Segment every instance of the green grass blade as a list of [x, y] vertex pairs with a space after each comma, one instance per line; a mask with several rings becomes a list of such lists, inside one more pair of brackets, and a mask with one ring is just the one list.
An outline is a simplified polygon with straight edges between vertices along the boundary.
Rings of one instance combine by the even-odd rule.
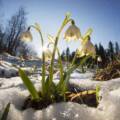
[[96, 85], [96, 98], [98, 104], [100, 100], [99, 91], [100, 93], [100, 86], [98, 85]]
[[46, 77], [44, 88], [45, 86], [44, 93], [42, 95], [43, 98], [50, 98], [51, 92], [49, 88], [50, 88], [49, 85], [49, 76], [47, 76], [47, 79]]
[[7, 120], [7, 118], [10, 106], [10, 103], [8, 103], [7, 106], [6, 106], [4, 111], [0, 119], [1, 120]]
[[42, 61], [43, 61], [42, 66], [42, 92], [41, 90], [42, 94], [43, 95], [44, 95], [46, 90], [45, 83], [45, 77], [46, 73], [45, 60], [45, 54], [43, 50], [42, 54], [42, 58], [43, 56]]
[[64, 95], [64, 101], [66, 101], [65, 92], [66, 94], [67, 86], [66, 81], [64, 79], [64, 72], [63, 68], [62, 61], [59, 51], [59, 49], [57, 49], [58, 57], [58, 61], [60, 73], [60, 78], [59, 82], [56, 87], [56, 92], [57, 90], [58, 94], [60, 93], [63, 97]]
[[63, 68], [62, 61], [58, 48], [57, 50], [58, 56], [58, 60], [60, 72], [60, 80], [57, 86], [59, 90], [61, 88], [64, 81], [63, 74], [64, 73]]
[[69, 81], [71, 73], [77, 68], [80, 66], [84, 65], [84, 64], [90, 57], [91, 56], [88, 56], [84, 57], [80, 62], [78, 66], [78, 64], [76, 65], [71, 66], [68, 70], [64, 75], [64, 79], [67, 83]]
[[85, 64], [86, 62], [91, 56], [86, 56], [82, 58], [80, 62], [80, 64], [81, 66]]
[[38, 93], [33, 84], [30, 80], [26, 74], [23, 70], [19, 69], [19, 73], [21, 78], [22, 78], [23, 82], [27, 88], [30, 93], [32, 97], [32, 99], [37, 100], [35, 99], [39, 99], [39, 97]]
[[58, 31], [57, 35], [56, 36], [53, 50], [52, 58], [50, 66], [50, 71], [49, 84], [51, 85], [53, 78], [53, 73], [54, 61], [55, 55], [57, 48], [57, 46], [59, 39], [60, 34], [65, 26], [70, 20], [70, 14], [66, 14], [66, 16], [63, 22], [62, 23], [62, 24], [59, 30]]
[[[68, 71], [64, 72], [63, 80], [64, 80], [62, 84], [62, 90], [61, 88], [62, 94], [62, 95], [66, 95], [65, 94], [68, 89], [67, 87], [68, 83], [68, 82], [70, 78], [71, 73], [77, 68], [77, 65], [72, 65], [74, 66], [70, 67]], [[65, 101], [65, 96], [64, 99]]]

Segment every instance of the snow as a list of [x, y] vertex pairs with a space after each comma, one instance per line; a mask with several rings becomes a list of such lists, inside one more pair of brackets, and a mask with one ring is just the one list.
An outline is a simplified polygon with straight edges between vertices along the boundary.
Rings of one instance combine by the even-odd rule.
[[[9, 63], [4, 61], [4, 63], [3, 61], [0, 65], [0, 77], [11, 78], [9, 77], [14, 77], [20, 75], [18, 73], [18, 69], [16, 67]], [[34, 69], [30, 67], [21, 67], [21, 69], [22, 69], [27, 73], [32, 73], [30, 72]], [[19, 67], [18, 65], [17, 67]]]
[[18, 76], [18, 70], [17, 68], [21, 67], [22, 69], [28, 73], [32, 73], [30, 72], [33, 71], [35, 65], [36, 66], [39, 68], [41, 67], [41, 61], [37, 59], [31, 60], [27, 60], [21, 61], [20, 58], [15, 57], [8, 55], [10, 54], [6, 55], [6, 54], [4, 55], [0, 55], [0, 77], [4, 77], [8, 78]]
[[[6, 79], [8, 78], [0, 78], [1, 87], [0, 88], [0, 111], [2, 111], [6, 104], [9, 102], [11, 103], [10, 109], [8, 117], [8, 120], [119, 120], [120, 115], [119, 117], [120, 111], [119, 112], [120, 104], [120, 85], [120, 78], [118, 79], [114, 79], [109, 81], [103, 82], [101, 82], [102, 83], [101, 92], [102, 99], [100, 102], [99, 106], [96, 108], [88, 107], [85, 105], [78, 105], [80, 104], [70, 102], [66, 103], [65, 102], [61, 103], [54, 104], [49, 106], [45, 109], [41, 110], [35, 110], [31, 108], [27, 109], [28, 110], [21, 111], [21, 108], [25, 99], [29, 94], [25, 87], [22, 83], [21, 79], [18, 77], [13, 77], [13, 78]], [[87, 80], [83, 80], [83, 85], [86, 86], [92, 86], [90, 85], [97, 83], [101, 83], [99, 82], [92, 81], [90, 82], [90, 79], [89, 82], [84, 82]], [[32, 79], [32, 81], [39, 90], [40, 88], [40, 81], [38, 80]], [[78, 86], [77, 82], [79, 81], [75, 81]], [[71, 76], [74, 76], [75, 72], [74, 74]], [[90, 74], [89, 72], [88, 77]], [[78, 82], [82, 83], [81, 81]], [[74, 80], [72, 79], [71, 79], [72, 81]], [[76, 76], [79, 77], [81, 76]]]
[[[10, 109], [8, 116], [8, 120], [119, 120], [120, 118], [120, 110], [119, 112], [120, 106], [120, 78], [109, 80], [111, 81], [96, 81], [92, 80], [93, 72], [87, 72], [83, 74], [75, 71], [71, 76], [70, 82], [69, 85], [79, 89], [79, 90], [88, 89], [95, 89], [97, 84], [101, 86], [100, 95], [102, 97], [97, 108], [89, 107], [83, 104], [81, 105], [77, 103], [69, 102], [65, 102], [57, 103], [53, 104], [42, 110], [35, 110], [31, 108], [25, 110], [21, 110], [21, 108], [25, 100], [25, 99], [29, 94], [20, 77], [19, 76], [15, 77], [5, 78], [0, 78], [0, 111], [1, 113], [8, 102], [12, 103], [11, 104]], [[31, 80], [37, 89], [38, 90], [42, 89], [41, 88], [41, 83], [40, 81], [41, 77], [40, 75], [36, 76], [31, 75], [33, 76], [29, 76]], [[9, 67], [7, 67], [12, 65], [12, 63], [4, 62], [5, 65], [0, 65], [0, 68], [5, 70], [10, 69], [7, 71], [12, 71], [10, 70], [15, 68]], [[58, 81], [56, 76], [55, 82], [56, 81]]]
[[108, 93], [105, 93], [103, 98], [100, 103], [98, 107], [98, 109], [102, 109], [100, 110], [105, 111], [104, 116], [105, 119], [108, 120], [119, 120], [120, 116], [120, 110], [119, 112], [120, 106], [120, 94], [119, 96], [120, 90], [120, 86], [119, 88], [108, 92], [109, 91], [105, 91]]

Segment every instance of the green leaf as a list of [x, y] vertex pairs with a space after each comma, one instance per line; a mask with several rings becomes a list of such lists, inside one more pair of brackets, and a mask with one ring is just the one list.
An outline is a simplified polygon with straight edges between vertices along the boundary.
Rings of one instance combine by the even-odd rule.
[[56, 94], [57, 90], [56, 92], [56, 84], [52, 81], [50, 89], [52, 95], [53, 93], [53, 95]]
[[7, 118], [10, 106], [10, 103], [8, 103], [7, 106], [6, 106], [4, 111], [0, 119], [1, 120], [7, 120]]
[[47, 98], [49, 98], [51, 94], [51, 92], [49, 88], [49, 77], [48, 75], [45, 82], [45, 83], [44, 87], [45, 85], [44, 93], [42, 95], [42, 97]]
[[67, 89], [67, 87], [66, 86], [70, 78], [71, 73], [77, 68], [80, 66], [81, 66], [87, 61], [85, 60], [89, 60], [87, 59], [91, 57], [89, 56], [87, 56], [83, 58], [79, 64], [80, 65], [74, 65], [69, 68], [64, 74], [64, 82], [62, 92], [65, 93]]
[[100, 100], [99, 91], [100, 93], [100, 86], [98, 85], [96, 85], [96, 98], [98, 104]]
[[82, 67], [91, 56], [88, 55], [88, 56], [83, 57], [80, 62], [80, 64]]
[[64, 73], [63, 68], [61, 57], [58, 49], [57, 50], [58, 56], [58, 60], [60, 72], [60, 80], [57, 86], [58, 89], [60, 89], [64, 81], [63, 74]]
[[38, 93], [33, 84], [28, 77], [25, 72], [21, 69], [19, 69], [19, 73], [21, 78], [22, 78], [23, 82], [27, 88], [31, 95], [33, 100], [39, 99], [39, 97]]
[[45, 73], [46, 75], [45, 70], [45, 57], [43, 52], [44, 59], [43, 57], [43, 59], [42, 72], [42, 95], [44, 95], [46, 90], [45, 81]]
[[49, 89], [49, 76], [48, 75], [45, 82], [45, 86], [47, 92]]
[[49, 71], [50, 74], [49, 81], [51, 85], [53, 78], [53, 73], [54, 61], [55, 55], [57, 48], [57, 46], [59, 39], [61, 33], [66, 24], [70, 21], [70, 14], [66, 14], [66, 16], [62, 23], [61, 27], [60, 28], [57, 33], [56, 37], [55, 38], [55, 42], [53, 50], [52, 58], [50, 66], [50, 73]]

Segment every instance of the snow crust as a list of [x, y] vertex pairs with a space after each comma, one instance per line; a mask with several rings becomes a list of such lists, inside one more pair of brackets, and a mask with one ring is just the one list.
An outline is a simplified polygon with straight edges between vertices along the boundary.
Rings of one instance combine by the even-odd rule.
[[2, 53], [4, 54], [0, 54], [0, 77], [3, 77], [8, 78], [18, 76], [18, 69], [16, 68], [20, 67], [26, 71], [26, 73], [30, 73], [34, 68], [33, 66], [37, 66], [37, 68], [40, 68], [42, 63], [39, 59], [27, 60], [22, 60], [18, 57], [12, 56], [7, 53]]
[[[120, 110], [119, 112], [120, 106], [120, 78], [104, 82], [99, 82], [88, 80], [80, 80], [72, 79], [72, 77], [71, 78], [71, 82], [75, 81], [76, 85], [81, 85], [89, 87], [94, 86], [99, 83], [101, 86], [101, 90], [100, 94], [102, 97], [98, 107], [96, 108], [87, 107], [86, 105], [78, 105], [80, 104], [70, 102], [66, 103], [65, 102], [61, 103], [54, 104], [49, 106], [45, 109], [41, 110], [35, 110], [31, 108], [27, 109], [28, 110], [21, 111], [21, 108], [25, 99], [29, 94], [19, 77], [15, 77], [13, 78], [8, 78], [10, 79], [4, 78], [0, 78], [0, 85], [1, 83], [0, 92], [0, 111], [2, 112], [5, 106], [9, 101], [11, 104], [10, 109], [8, 117], [8, 120], [119, 120], [120, 116]], [[40, 88], [40, 81], [38, 80], [32, 79], [32, 81], [39, 90]], [[85, 73], [88, 75], [85, 75], [89, 77], [90, 73]], [[75, 73], [72, 76], [76, 76]], [[77, 78], [81, 76], [78, 75]], [[82, 78], [80, 79], [83, 79], [83, 75]], [[87, 79], [86, 78], [84, 75], [85, 79]]]
[[[0, 78], [0, 112], [3, 112], [3, 110], [8, 102], [12, 103], [11, 104], [10, 109], [8, 116], [8, 120], [120, 120], [120, 78], [116, 79], [113, 79], [109, 81], [94, 81], [92, 78], [93, 74], [92, 72], [88, 72], [84, 74], [80, 73], [79, 73], [75, 71], [71, 76], [70, 82], [69, 85], [78, 88], [78, 90], [89, 89], [95, 89], [98, 84], [101, 88], [100, 93], [101, 99], [97, 108], [89, 107], [85, 105], [81, 105], [76, 103], [69, 102], [65, 102], [49, 105], [46, 109], [40, 110], [35, 110], [31, 108], [25, 110], [21, 110], [21, 108], [23, 104], [25, 99], [29, 94], [25, 86], [24, 86], [20, 77], [16, 77], [4, 78]], [[13, 68], [13, 72], [14, 74], [17, 70], [13, 67], [12, 68], [13, 63], [18, 62], [17, 58], [12, 58], [14, 57], [9, 56], [10, 58], [2, 63], [0, 65], [0, 73], [3, 69], [8, 73], [4, 75], [7, 75]], [[37, 76], [29, 76], [31, 79], [36, 88], [39, 90], [41, 89], [41, 84], [40, 79], [41, 81], [41, 76], [39, 75]], [[25, 64], [26, 66], [31, 65], [30, 67], [34, 64], [29, 61], [27, 65]], [[55, 79], [56, 77], [55, 82], [58, 82], [58, 77], [56, 74]], [[10, 60], [12, 61], [10, 63], [9, 59]], [[38, 64], [37, 62], [36, 65]]]

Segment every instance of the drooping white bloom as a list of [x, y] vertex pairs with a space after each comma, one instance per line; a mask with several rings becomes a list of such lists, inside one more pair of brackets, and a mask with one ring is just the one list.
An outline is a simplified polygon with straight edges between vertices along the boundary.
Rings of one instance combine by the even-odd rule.
[[99, 55], [97, 59], [98, 62], [102, 62], [102, 59]]
[[46, 47], [44, 47], [43, 50], [45, 57], [45, 61], [48, 61], [52, 59], [52, 53], [50, 49]]
[[48, 61], [52, 59], [52, 51], [51, 53], [50, 49], [46, 48], [46, 50], [44, 50], [45, 57], [45, 61]]
[[64, 39], [68, 41], [73, 40], [79, 40], [81, 37], [80, 29], [74, 24], [73, 24], [70, 26], [69, 27], [66, 31], [64, 35]]
[[32, 41], [33, 38], [31, 33], [30, 30], [28, 30], [24, 32], [20, 35], [20, 40], [25, 41], [23, 42], [28, 42]]
[[77, 51], [77, 53], [76, 53], [78, 57], [88, 56], [92, 56], [94, 59], [96, 55], [96, 51], [94, 46], [90, 40], [90, 39], [89, 35], [88, 38], [87, 36], [85, 40], [82, 40], [81, 46]]

